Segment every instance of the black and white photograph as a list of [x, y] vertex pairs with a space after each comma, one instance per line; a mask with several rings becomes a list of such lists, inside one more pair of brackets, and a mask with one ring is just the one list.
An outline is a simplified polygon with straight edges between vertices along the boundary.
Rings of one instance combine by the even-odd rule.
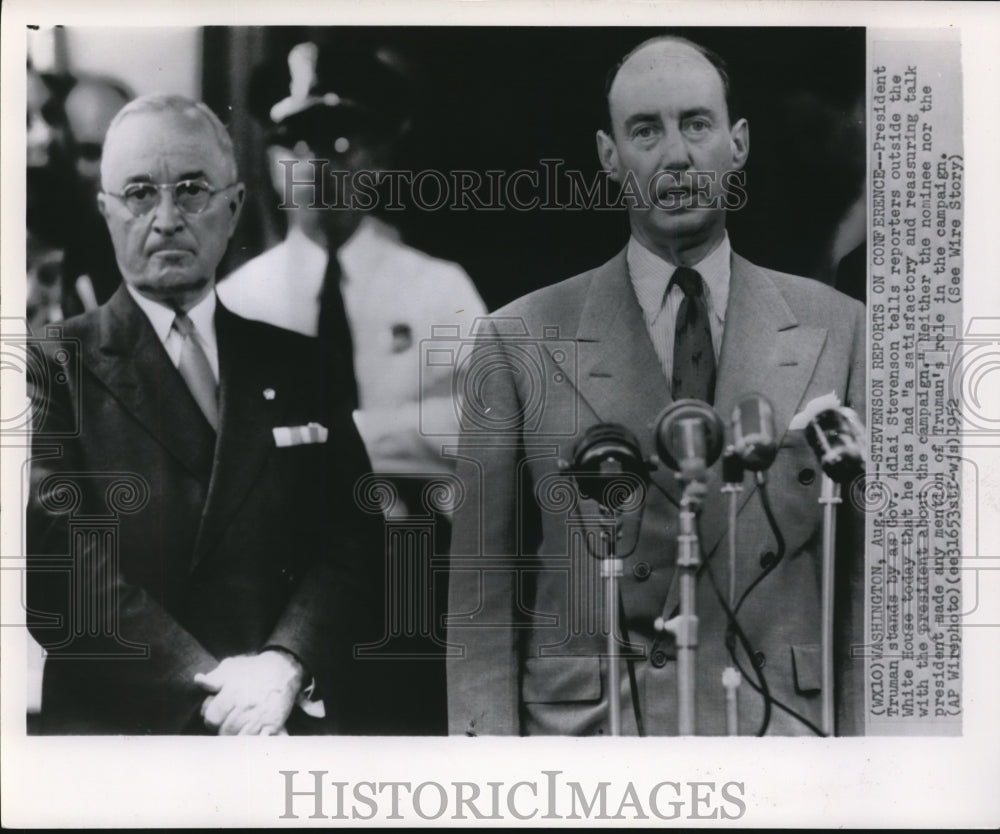
[[992, 553], [998, 476], [996, 257], [989, 244], [995, 184], [997, 13], [987, 4], [667, 4], [568, 4], [564, 10], [487, 3], [262, 6], [135, 10], [107, 1], [88, 14], [57, 3], [13, 4], [4, 21], [3, 387], [3, 792], [7, 826], [560, 825], [992, 826], [999, 822], [996, 700], [1000, 562]]

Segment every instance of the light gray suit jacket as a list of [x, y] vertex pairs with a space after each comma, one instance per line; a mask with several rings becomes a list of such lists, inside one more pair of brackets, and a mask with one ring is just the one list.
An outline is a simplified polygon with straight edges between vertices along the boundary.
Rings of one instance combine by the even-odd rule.
[[[636, 434], [645, 457], [654, 454], [653, 424], [672, 397], [631, 286], [624, 251], [605, 265], [517, 300], [492, 316], [463, 382], [465, 431], [458, 454], [467, 498], [455, 516], [448, 621], [450, 642], [462, 650], [448, 662], [449, 727], [452, 734], [596, 734], [608, 732], [608, 678], [598, 562], [586, 548], [579, 518], [589, 505], [567, 499], [567, 479], [559, 467], [587, 428], [601, 422], [618, 422]], [[819, 701], [821, 470], [801, 431], [787, 431], [792, 416], [810, 399], [833, 392], [864, 416], [866, 333], [864, 306], [817, 282], [760, 268], [735, 255], [714, 406], [726, 420], [742, 395], [759, 392], [773, 405], [780, 450], [768, 474], [768, 494], [787, 547], [783, 560], [750, 594], [738, 619], [762, 661], [767, 683], [775, 698], [818, 725]], [[676, 610], [675, 572], [678, 487], [672, 471], [655, 470], [642, 519], [626, 517], [622, 546], [635, 548], [625, 560], [621, 588], [627, 638], [640, 653], [635, 668], [639, 706], [647, 734], [677, 732], [676, 648], [653, 628], [656, 617]], [[840, 532], [838, 564], [838, 734], [860, 732], [860, 661], [849, 661], [847, 648], [860, 635], [862, 542], [857, 525]], [[697, 733], [725, 733], [725, 692], [719, 680], [730, 659], [725, 644], [726, 618], [704, 570], [698, 583]], [[761, 557], [778, 549], [750, 476], [745, 477], [737, 524], [736, 585], [739, 593], [761, 573]], [[713, 465], [700, 524], [703, 548], [721, 591], [728, 589], [727, 499], [720, 494], [720, 467]], [[744, 682], [739, 693], [740, 733], [756, 733], [763, 714], [763, 699]], [[780, 709], [773, 710], [768, 734], [809, 734], [807, 727]], [[619, 671], [623, 731], [637, 732], [624, 663]]]

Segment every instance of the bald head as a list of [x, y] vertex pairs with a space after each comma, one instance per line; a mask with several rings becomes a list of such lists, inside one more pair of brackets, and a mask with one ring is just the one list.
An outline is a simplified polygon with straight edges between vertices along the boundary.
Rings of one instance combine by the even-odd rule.
[[127, 129], [130, 118], [137, 116], [158, 116], [176, 123], [182, 130], [189, 131], [192, 137], [207, 139], [217, 153], [226, 179], [230, 182], [236, 182], [238, 174], [233, 143], [224, 125], [207, 105], [178, 95], [164, 94], [150, 94], [133, 100], [115, 114], [108, 128], [101, 164], [101, 179], [103, 186], [107, 187], [108, 170], [122, 144], [136, 140], [131, 130]]
[[621, 72], [626, 69], [626, 74], [637, 72], [662, 56], [669, 60], [686, 54], [690, 56], [694, 53], [710, 65], [718, 76], [729, 122], [734, 123], [737, 118], [734, 105], [731, 80], [727, 63], [718, 53], [684, 37], [673, 35], [661, 35], [644, 41], [632, 49], [613, 66], [606, 77], [605, 92], [608, 115], [608, 123], [605, 127], [610, 131], [613, 124], [610, 113], [612, 93]]

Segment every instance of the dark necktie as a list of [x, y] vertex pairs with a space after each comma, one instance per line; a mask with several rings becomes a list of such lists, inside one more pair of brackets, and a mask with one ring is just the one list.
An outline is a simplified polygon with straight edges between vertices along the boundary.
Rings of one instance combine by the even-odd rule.
[[672, 365], [672, 394], [674, 399], [694, 398], [713, 404], [716, 374], [716, 365], [710, 325], [702, 278], [696, 270], [680, 266], [674, 273], [667, 288], [667, 294], [675, 283], [685, 293], [677, 314]]
[[173, 326], [182, 338], [182, 346], [178, 365], [178, 369], [196, 402], [211, 426], [217, 431], [219, 422], [218, 405], [218, 386], [207, 357], [197, 338], [192, 320], [183, 312], [178, 312], [174, 319]]
[[343, 388], [344, 394], [352, 410], [358, 407], [358, 392], [354, 368], [353, 345], [352, 337], [341, 288], [342, 275], [336, 252], [334, 249], [330, 254], [321, 294], [318, 332], [321, 348], [332, 363]]

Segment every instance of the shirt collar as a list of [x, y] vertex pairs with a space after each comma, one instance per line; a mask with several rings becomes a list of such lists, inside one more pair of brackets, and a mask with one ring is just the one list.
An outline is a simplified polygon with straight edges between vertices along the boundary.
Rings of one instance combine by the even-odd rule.
[[[636, 295], [647, 321], [651, 322], [661, 309], [667, 287], [676, 267], [645, 247], [633, 235], [628, 242], [627, 259], [630, 276]], [[707, 307], [723, 323], [728, 300], [731, 269], [731, 248], [728, 233], [724, 233], [722, 241], [700, 261], [691, 267], [699, 272], [705, 282]]]
[[365, 214], [354, 233], [339, 248], [338, 255], [343, 271], [342, 282], [346, 283], [354, 277], [362, 277], [375, 271], [374, 267], [380, 259], [386, 255], [386, 241], [399, 242], [399, 233], [393, 226], [370, 214]]
[[[165, 343], [170, 334], [176, 313], [174, 308], [148, 298], [137, 291], [130, 285], [126, 284], [126, 288], [148, 319], [161, 342]], [[214, 289], [186, 313], [197, 331], [203, 338], [214, 340], [214, 316], [216, 305], [216, 295]]]

